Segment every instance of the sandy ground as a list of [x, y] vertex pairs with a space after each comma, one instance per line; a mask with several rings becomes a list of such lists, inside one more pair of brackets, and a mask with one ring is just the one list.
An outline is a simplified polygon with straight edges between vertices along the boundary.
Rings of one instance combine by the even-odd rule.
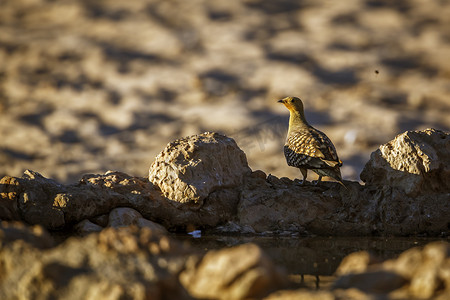
[[399, 1], [352, 0], [342, 1], [282, 1], [260, 0], [232, 1], [172, 0], [168, 1], [72, 0], [49, 1], [39, 0], [0, 0], [0, 175], [20, 176], [24, 169], [31, 169], [63, 182], [74, 182], [85, 173], [102, 173], [108, 170], [117, 170], [145, 177], [154, 158], [170, 140], [207, 131], [218, 131], [233, 137], [246, 153], [252, 169], [260, 169], [277, 176], [300, 177], [299, 171], [286, 165], [282, 150], [288, 122], [288, 111], [275, 100], [287, 96], [298, 96], [304, 100], [306, 117], [312, 125], [325, 132], [332, 139], [344, 164], [342, 172], [345, 179], [357, 180], [372, 151], [401, 132], [432, 127], [443, 130], [450, 129], [450, 1], [403, 0]]

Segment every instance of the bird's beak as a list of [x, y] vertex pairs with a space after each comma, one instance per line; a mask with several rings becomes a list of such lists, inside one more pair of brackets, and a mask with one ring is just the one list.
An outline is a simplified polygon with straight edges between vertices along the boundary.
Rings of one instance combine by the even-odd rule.
[[282, 99], [277, 101], [279, 103], [284, 103], [284, 100]]

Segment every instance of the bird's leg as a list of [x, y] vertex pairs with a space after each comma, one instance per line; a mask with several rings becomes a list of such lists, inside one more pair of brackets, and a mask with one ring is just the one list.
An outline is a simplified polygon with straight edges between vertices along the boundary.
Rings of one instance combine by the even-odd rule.
[[322, 177], [323, 176], [319, 175], [318, 179], [315, 184], [316, 185], [320, 184], [318, 183], [321, 182]]
[[300, 168], [300, 170], [303, 176], [302, 185], [305, 185], [306, 183], [307, 173], [307, 169], [303, 168]]

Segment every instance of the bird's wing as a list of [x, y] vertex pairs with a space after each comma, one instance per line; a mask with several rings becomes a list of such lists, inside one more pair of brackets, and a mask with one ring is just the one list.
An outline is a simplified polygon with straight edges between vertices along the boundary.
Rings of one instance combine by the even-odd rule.
[[[333, 167], [337, 165], [337, 166], [341, 166], [343, 162], [339, 160], [335, 147], [329, 138], [322, 132], [318, 130], [313, 128], [311, 131], [312, 136], [313, 135], [320, 145], [321, 152], [322, 152], [324, 156], [322, 160], [329, 165]], [[329, 164], [332, 163], [332, 165]]]
[[306, 155], [312, 157], [321, 158], [325, 158], [325, 157], [320, 148], [320, 144], [314, 136], [310, 132], [306, 131], [302, 131], [296, 133], [289, 136], [286, 142], [286, 146], [297, 154]]
[[303, 130], [291, 135], [288, 139], [286, 145], [288, 148], [298, 154], [320, 159], [322, 161], [327, 165], [331, 167], [340, 166], [343, 164], [339, 159], [335, 148], [330, 139], [322, 132], [313, 128], [308, 129], [310, 130]]

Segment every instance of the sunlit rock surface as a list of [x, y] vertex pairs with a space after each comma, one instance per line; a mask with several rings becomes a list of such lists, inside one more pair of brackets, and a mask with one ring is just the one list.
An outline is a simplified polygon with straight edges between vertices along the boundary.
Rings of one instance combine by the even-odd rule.
[[276, 266], [259, 247], [254, 244], [249, 243], [231, 248], [208, 252], [201, 261], [188, 265], [187, 269], [180, 274], [180, 279], [183, 284], [194, 297], [202, 299], [236, 299], [259, 298], [271, 291], [285, 286], [289, 283], [284, 271]]
[[367, 185], [388, 186], [398, 188], [402, 190], [408, 195], [415, 196], [427, 193], [450, 193], [450, 133], [439, 130], [429, 129], [420, 131], [409, 131], [397, 136], [391, 141], [380, 146], [379, 149], [372, 153], [370, 160], [366, 165], [361, 174], [361, 178]]
[[[379, 294], [388, 295], [388, 299], [447, 299], [450, 294], [450, 283], [449, 279], [450, 269], [450, 244], [443, 242], [435, 242], [427, 245], [422, 249], [418, 248], [412, 248], [402, 253], [397, 259], [393, 259], [380, 263], [371, 263], [369, 260], [363, 261], [359, 259], [359, 255], [352, 255], [348, 256], [336, 272], [341, 276], [336, 280], [333, 289], [351, 289], [355, 288], [368, 294]], [[354, 264], [353, 268], [348, 268], [348, 264]]]
[[157, 156], [150, 168], [149, 175], [149, 180], [154, 184], [160, 188], [164, 196], [173, 201], [183, 203], [189, 203], [202, 205], [204, 200], [215, 190], [230, 188], [235, 188], [242, 184], [244, 176], [248, 175], [251, 171], [248, 166], [247, 159], [243, 151], [239, 148], [234, 140], [221, 134], [208, 132], [177, 140], [168, 144], [166, 148]]
[[193, 253], [179, 243], [164, 235], [160, 235], [147, 228], [140, 230], [133, 228], [117, 230], [111, 227], [97, 234], [92, 234], [82, 238], [72, 238], [57, 246], [46, 250], [40, 250], [32, 244], [24, 243], [20, 240], [2, 245], [0, 249], [1, 272], [0, 285], [0, 298], [5, 299], [32, 299], [36, 298], [49, 299], [191, 299], [176, 277], [183, 268], [186, 254]]

